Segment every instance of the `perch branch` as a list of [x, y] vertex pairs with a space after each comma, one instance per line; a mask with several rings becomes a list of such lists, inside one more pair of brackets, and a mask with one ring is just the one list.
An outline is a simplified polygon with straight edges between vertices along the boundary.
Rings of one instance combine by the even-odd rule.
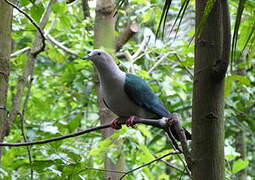
[[[36, 141], [31, 142], [17, 143], [0, 143], [0, 146], [26, 146], [39, 144], [43, 144], [61, 140], [69, 138], [78, 136], [91, 132], [98, 130], [107, 128], [111, 127], [111, 123], [108, 123], [106, 124], [94, 127], [78, 132], [67, 135], [57, 137], [49, 139]], [[164, 129], [168, 127], [172, 124], [172, 121], [168, 118], [163, 117], [163, 118], [157, 120], [155, 119], [154, 119], [135, 118], [133, 123], [137, 124], [141, 124], [150, 125], [159, 128]], [[121, 125], [125, 124], [125, 121], [118, 121], [119, 125]]]
[[78, 132], [63, 136], [61, 136], [54, 138], [43, 140], [35, 141], [31, 142], [17, 143], [0, 143], [0, 146], [26, 146], [42, 144], [48, 143], [61, 140], [69, 138], [78, 136], [84, 134], [94, 131], [106, 128], [109, 128], [110, 126], [110, 124], [104, 124], [106, 125], [102, 125], [91, 128], [89, 128], [83, 131]]

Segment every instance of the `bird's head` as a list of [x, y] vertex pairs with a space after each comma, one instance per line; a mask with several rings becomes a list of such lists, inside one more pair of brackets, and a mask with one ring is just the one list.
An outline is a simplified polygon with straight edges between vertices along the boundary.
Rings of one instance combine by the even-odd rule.
[[100, 49], [96, 49], [92, 51], [89, 54], [82, 59], [86, 60], [90, 60], [97, 64], [98, 63], [108, 63], [106, 62], [111, 60], [111, 56], [105, 51]]

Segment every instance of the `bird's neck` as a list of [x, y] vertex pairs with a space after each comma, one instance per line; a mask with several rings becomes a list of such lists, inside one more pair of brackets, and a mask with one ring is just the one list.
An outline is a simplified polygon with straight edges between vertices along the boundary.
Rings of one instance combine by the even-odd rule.
[[113, 61], [108, 61], [107, 64], [101, 64], [101, 63], [99, 64], [95, 63], [97, 69], [99, 74], [99, 76], [101, 83], [108, 81], [113, 81], [111, 80], [117, 79], [125, 75], [125, 73], [119, 69], [119, 68], [116, 63], [112, 60]]

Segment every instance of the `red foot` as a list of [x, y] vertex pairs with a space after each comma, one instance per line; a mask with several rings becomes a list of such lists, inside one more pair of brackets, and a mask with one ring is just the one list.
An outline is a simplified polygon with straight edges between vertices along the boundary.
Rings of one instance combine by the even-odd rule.
[[120, 119], [118, 118], [114, 119], [113, 119], [111, 123], [111, 127], [116, 130], [122, 129], [121, 128], [121, 124], [119, 124], [118, 120]]
[[136, 117], [134, 116], [130, 116], [128, 120], [126, 121], [126, 125], [129, 127], [135, 128], [136, 126], [135, 127], [135, 122], [134, 121]]

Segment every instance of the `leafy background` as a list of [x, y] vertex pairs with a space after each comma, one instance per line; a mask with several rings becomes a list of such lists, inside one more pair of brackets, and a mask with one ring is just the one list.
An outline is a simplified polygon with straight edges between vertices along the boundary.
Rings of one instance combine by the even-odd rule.
[[[97, 99], [94, 78], [95, 74], [92, 63], [78, 59], [93, 49], [93, 30], [95, 11], [95, 1], [89, 1], [91, 17], [84, 17], [81, 1], [70, 2], [58, 1], [53, 5], [53, 12], [44, 30], [58, 41], [78, 54], [78, 57], [69, 54], [48, 41], [46, 51], [40, 54], [37, 59], [33, 84], [25, 118], [25, 133], [28, 141], [32, 141], [60, 136], [80, 130], [99, 125]], [[140, 27], [140, 32], [122, 48], [123, 52], [128, 50], [132, 55], [138, 50], [142, 43], [147, 42], [146, 51], [132, 64], [125, 59], [115, 59], [123, 70], [129, 71], [131, 66], [135, 73], [145, 79], [171, 112], [178, 112], [181, 116], [184, 127], [190, 129], [191, 125], [192, 77], [189, 73], [193, 71], [194, 59], [194, 45], [191, 41], [194, 35], [195, 15], [195, 1], [190, 1], [181, 22], [172, 27], [182, 4], [180, 1], [173, 1], [167, 16], [165, 27], [164, 38], [162, 39], [162, 30], [156, 39], [156, 34], [164, 4], [159, 0], [129, 0], [119, 11], [117, 15], [116, 36], [126, 27], [128, 21], [137, 22]], [[47, 144], [30, 147], [33, 163], [29, 164], [27, 147], [5, 147], [0, 175], [0, 179], [29, 179], [31, 168], [35, 179], [103, 179], [104, 172], [97, 169], [104, 169], [103, 163], [106, 155], [116, 162], [119, 156], [125, 156], [125, 169], [128, 170], [148, 162], [173, 150], [169, 147], [164, 132], [140, 124], [137, 129], [133, 129], [125, 127], [115, 133], [112, 137], [102, 140], [100, 132], [95, 132], [81, 136]], [[225, 100], [225, 137], [226, 179], [232, 179], [236, 173], [244, 169], [248, 169], [248, 179], [255, 178], [254, 169], [255, 161], [254, 146], [255, 116], [254, 85], [255, 78], [254, 71], [255, 58], [254, 34], [255, 4], [253, 0], [247, 0], [239, 30], [237, 44], [234, 50], [234, 59], [226, 79]], [[26, 47], [30, 47], [35, 35], [35, 27], [23, 16], [14, 9], [13, 31], [12, 35], [14, 44], [13, 52]], [[130, 174], [126, 179], [174, 179], [180, 177], [182, 172], [171, 169], [164, 162], [161, 161]], [[49, 1], [48, 0], [38, 1], [21, 0], [19, 4], [38, 24]], [[25, 53], [11, 59], [11, 70], [9, 94], [13, 96], [15, 92], [14, 88], [28, 58]], [[236, 134], [241, 130], [245, 132], [247, 144], [247, 159], [237, 159], [241, 155], [236, 152], [235, 144]], [[9, 135], [6, 139], [7, 142], [22, 142], [21, 129], [21, 120], [18, 116]], [[230, 7], [233, 31], [237, 14], [238, 1], [230, 0]], [[169, 156], [163, 160], [183, 170], [183, 164], [177, 156]], [[116, 138], [123, 141], [123, 146], [119, 147], [113, 143]], [[237, 73], [241, 68], [245, 74]], [[11, 108], [11, 97], [7, 108]], [[188, 179], [184, 175], [182, 179]]]

